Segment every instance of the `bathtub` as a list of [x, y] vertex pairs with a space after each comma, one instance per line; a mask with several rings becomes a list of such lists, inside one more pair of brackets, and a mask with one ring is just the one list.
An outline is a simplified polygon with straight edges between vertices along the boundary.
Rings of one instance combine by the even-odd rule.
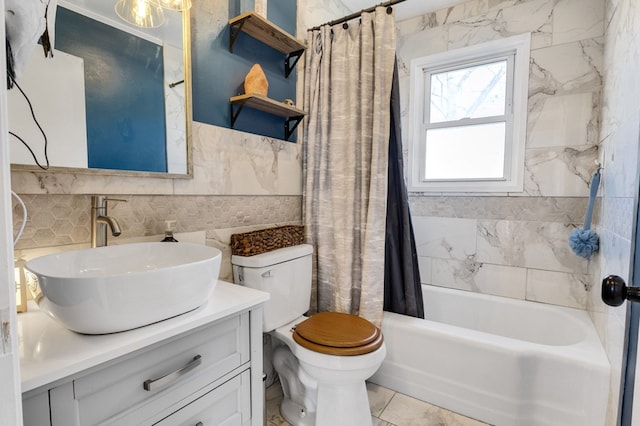
[[585, 311], [463, 291], [423, 285], [426, 320], [385, 312], [382, 325], [388, 355], [380, 368], [369, 381], [475, 419], [495, 425], [547, 425], [570, 426], [604, 425], [609, 387], [609, 363], [589, 316]]

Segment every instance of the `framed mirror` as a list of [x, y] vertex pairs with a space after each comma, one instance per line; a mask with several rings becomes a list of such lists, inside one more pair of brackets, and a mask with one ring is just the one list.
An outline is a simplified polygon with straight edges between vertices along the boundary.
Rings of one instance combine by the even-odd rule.
[[[190, 17], [189, 11], [164, 10], [165, 22], [157, 28], [139, 28], [120, 19], [114, 9], [115, 0], [59, 0], [55, 15], [54, 58], [45, 58], [42, 47], [36, 46], [19, 84], [8, 92], [9, 114], [10, 146], [12, 170], [43, 171], [35, 162], [46, 165], [45, 142], [50, 166], [48, 172], [176, 178], [192, 177], [190, 121], [191, 116]], [[29, 103], [33, 108], [33, 118]]]

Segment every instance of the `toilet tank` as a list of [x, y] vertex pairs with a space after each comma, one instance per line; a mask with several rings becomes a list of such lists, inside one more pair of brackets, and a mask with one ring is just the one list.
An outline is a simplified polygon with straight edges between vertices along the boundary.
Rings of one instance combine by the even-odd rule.
[[233, 267], [234, 283], [270, 293], [270, 299], [264, 304], [264, 331], [269, 332], [300, 317], [309, 309], [312, 278], [312, 245], [304, 244], [275, 250], [265, 253], [248, 257], [233, 255], [231, 260]]

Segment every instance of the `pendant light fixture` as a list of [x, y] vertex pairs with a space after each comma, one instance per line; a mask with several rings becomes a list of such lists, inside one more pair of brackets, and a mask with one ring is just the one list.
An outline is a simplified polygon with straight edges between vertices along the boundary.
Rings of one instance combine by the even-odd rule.
[[150, 0], [118, 0], [115, 6], [115, 10], [119, 17], [125, 21], [141, 28], [153, 28], [161, 26], [165, 20], [164, 14], [162, 8], [157, 3]]

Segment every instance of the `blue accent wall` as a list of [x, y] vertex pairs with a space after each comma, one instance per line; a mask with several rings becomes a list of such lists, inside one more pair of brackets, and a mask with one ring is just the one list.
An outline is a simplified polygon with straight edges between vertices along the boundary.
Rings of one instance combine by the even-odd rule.
[[267, 2], [267, 14], [270, 21], [290, 34], [295, 35], [296, 33], [297, 25], [296, 18], [297, 14], [296, 1], [280, 0], [272, 0]]
[[89, 168], [97, 168], [159, 172], [167, 172], [164, 87], [163, 47], [125, 32], [106, 25], [59, 6], [56, 18], [56, 49], [84, 59], [88, 162]]
[[[198, 29], [192, 33], [193, 120], [230, 129], [230, 117], [229, 98], [244, 93], [243, 86], [244, 78], [255, 62], [261, 65], [267, 77], [269, 84], [268, 96], [274, 100], [295, 99], [296, 89], [296, 74], [295, 70], [287, 79], [284, 75], [284, 55], [242, 32], [234, 43], [233, 53], [229, 52], [229, 28], [226, 24], [219, 32], [211, 32]], [[243, 108], [234, 129], [284, 140], [284, 118], [248, 108]], [[295, 34], [296, 26], [296, 0], [270, 0], [268, 4], [268, 19], [291, 34]], [[225, 6], [216, 9], [230, 11], [226, 21], [240, 14], [240, 0], [213, 0]], [[290, 140], [295, 142], [295, 133]]]

